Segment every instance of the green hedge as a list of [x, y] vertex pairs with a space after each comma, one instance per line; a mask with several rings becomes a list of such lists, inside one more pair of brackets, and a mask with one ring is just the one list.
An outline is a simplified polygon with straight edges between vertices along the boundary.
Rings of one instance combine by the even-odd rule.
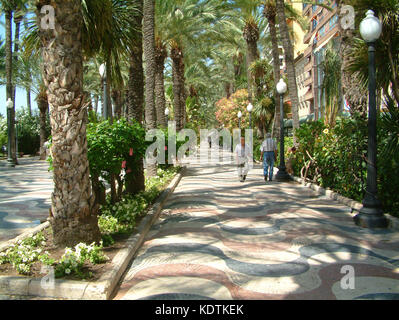
[[[298, 149], [293, 159], [294, 175], [301, 176], [301, 170], [313, 159], [308, 172], [307, 177], [323, 187], [332, 189], [342, 195], [361, 202], [365, 193], [367, 174], [367, 167], [366, 163], [367, 155], [368, 127], [367, 119], [357, 116], [339, 119], [334, 127], [328, 128], [321, 122], [312, 122], [304, 124], [295, 132], [299, 145]], [[379, 198], [383, 204], [385, 212], [389, 213], [395, 216], [399, 216], [399, 174], [399, 152], [392, 152], [392, 148], [389, 143], [393, 128], [381, 118], [378, 122], [378, 154], [377, 158]], [[386, 156], [389, 150], [390, 156]]]

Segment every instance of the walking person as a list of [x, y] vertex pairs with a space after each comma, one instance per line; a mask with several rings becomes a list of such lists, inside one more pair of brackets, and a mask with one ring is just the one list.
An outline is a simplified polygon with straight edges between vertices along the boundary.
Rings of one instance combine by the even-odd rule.
[[277, 159], [277, 145], [275, 141], [272, 137], [270, 133], [266, 134], [266, 138], [263, 142], [261, 146], [261, 161], [263, 161], [264, 173], [264, 178], [266, 182], [269, 177], [269, 181], [273, 181], [274, 164]]
[[241, 137], [241, 142], [236, 147], [235, 151], [236, 159], [238, 170], [238, 176], [240, 180], [240, 182], [244, 182], [245, 181], [249, 171], [249, 158], [251, 154], [250, 149], [245, 143], [245, 137]]

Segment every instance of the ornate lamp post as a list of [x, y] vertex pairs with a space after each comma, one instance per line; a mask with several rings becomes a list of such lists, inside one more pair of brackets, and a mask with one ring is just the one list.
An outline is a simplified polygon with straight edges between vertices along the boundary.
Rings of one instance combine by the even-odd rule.
[[239, 111], [237, 117], [238, 115], [239, 123], [239, 128], [241, 131], [241, 123], [242, 113], [243, 112]]
[[250, 129], [252, 129], [252, 116], [253, 106], [250, 102], [248, 106], [247, 105], [247, 110], [249, 113], [249, 121]]
[[276, 87], [277, 91], [280, 96], [280, 161], [279, 170], [276, 176], [276, 180], [279, 181], [289, 181], [290, 177], [286, 171], [285, 160], [284, 134], [284, 106], [283, 99], [284, 95], [287, 91], [287, 85], [282, 78], [280, 80]]
[[7, 163], [7, 167], [15, 167], [16, 164], [13, 158], [12, 153], [12, 149], [11, 151], [12, 146], [11, 127], [12, 126], [11, 115], [13, 107], [13, 101], [10, 99], [9, 98], [6, 104], [7, 110], [7, 127], [8, 143], [7, 148], [8, 154]]
[[109, 118], [108, 111], [108, 105], [107, 86], [107, 77], [106, 66], [105, 64], [101, 64], [101, 65], [99, 68], [99, 72], [102, 80], [103, 86], [103, 114], [105, 119], [107, 119]]
[[368, 43], [369, 67], [369, 110], [368, 125], [369, 129], [368, 134], [368, 149], [367, 172], [367, 182], [366, 193], [363, 202], [363, 206], [358, 215], [354, 216], [354, 220], [357, 225], [367, 228], [385, 228], [388, 224], [383, 212], [381, 203], [377, 197], [378, 192], [377, 181], [377, 169], [376, 165], [377, 155], [377, 131], [376, 90], [375, 47], [375, 42], [380, 36], [382, 32], [382, 27], [379, 19], [375, 17], [373, 11], [369, 10], [366, 14], [366, 18], [361, 21], [360, 28], [361, 37]]

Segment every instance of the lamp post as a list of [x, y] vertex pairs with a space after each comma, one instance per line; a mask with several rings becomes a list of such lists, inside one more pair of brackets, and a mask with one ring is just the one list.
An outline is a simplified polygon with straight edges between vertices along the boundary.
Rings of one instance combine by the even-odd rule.
[[289, 181], [290, 177], [286, 171], [285, 160], [284, 134], [284, 106], [283, 99], [284, 95], [287, 91], [287, 85], [282, 78], [280, 80], [276, 87], [277, 91], [280, 96], [280, 161], [279, 170], [276, 176], [276, 180], [279, 181]]
[[250, 129], [252, 129], [252, 116], [253, 106], [250, 102], [247, 107], [247, 111], [249, 112], [249, 121]]
[[367, 182], [366, 193], [362, 203], [364, 205], [359, 212], [354, 218], [355, 223], [361, 227], [370, 228], [386, 228], [388, 224], [383, 212], [381, 203], [378, 199], [377, 174], [376, 159], [377, 161], [377, 131], [376, 90], [375, 47], [375, 42], [380, 36], [382, 32], [382, 27], [379, 19], [375, 17], [373, 10], [368, 10], [365, 17], [360, 24], [360, 31], [362, 38], [368, 43], [369, 69], [369, 106], [368, 129], [368, 149], [367, 172]]
[[12, 149], [11, 151], [12, 146], [11, 127], [12, 126], [11, 115], [13, 107], [13, 101], [10, 99], [9, 98], [6, 104], [7, 110], [7, 127], [8, 143], [7, 148], [8, 154], [7, 163], [7, 167], [15, 167], [16, 164], [13, 158], [12, 153]]
[[241, 123], [242, 113], [243, 112], [239, 111], [237, 117], [238, 115], [239, 123], [239, 128], [241, 131]]
[[165, 111], [166, 120], [166, 124], [168, 124], [169, 120], [169, 116], [170, 112], [169, 108], [166, 108]]
[[108, 114], [108, 105], [107, 86], [107, 77], [106, 66], [105, 64], [101, 64], [100, 68], [99, 66], [99, 71], [103, 85], [103, 114], [105, 119], [108, 119], [109, 115]]

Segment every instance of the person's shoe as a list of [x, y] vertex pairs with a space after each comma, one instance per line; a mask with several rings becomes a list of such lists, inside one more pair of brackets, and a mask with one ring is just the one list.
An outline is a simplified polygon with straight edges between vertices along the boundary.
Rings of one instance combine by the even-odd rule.
[[265, 174], [264, 179], [266, 182], [267, 180], [267, 176]]
[[246, 175], [243, 176], [243, 181], [247, 180], [246, 179]]
[[273, 181], [273, 179], [271, 178], [269, 178], [269, 181]]

